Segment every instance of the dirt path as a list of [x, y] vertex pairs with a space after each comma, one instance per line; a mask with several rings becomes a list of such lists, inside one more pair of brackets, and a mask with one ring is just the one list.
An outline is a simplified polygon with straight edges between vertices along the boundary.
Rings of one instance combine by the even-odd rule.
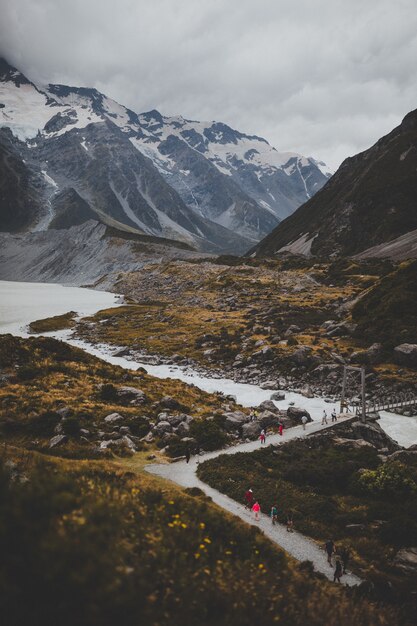
[[[328, 565], [324, 551], [316, 542], [298, 532], [288, 533], [285, 526], [278, 524], [273, 526], [268, 515], [262, 514], [259, 522], [255, 522], [252, 514], [245, 507], [203, 482], [197, 477], [196, 472], [198, 465], [196, 458], [192, 458], [188, 464], [184, 461], [168, 464], [155, 464], [146, 466], [145, 471], [172, 481], [184, 487], [198, 487], [218, 505], [250, 524], [258, 526], [266, 536], [292, 556], [300, 561], [309, 560], [313, 562], [316, 570], [326, 575], [329, 579], [333, 580], [333, 569]], [[302, 437], [332, 427], [332, 424], [322, 426], [316, 422], [308, 424], [305, 432], [300, 425], [283, 432], [284, 436], [275, 435], [268, 437], [266, 445], [279, 445], [293, 439]], [[260, 441], [256, 441], [231, 447], [227, 449], [208, 453], [200, 456], [200, 463], [224, 454], [234, 454], [240, 452], [250, 452], [260, 448]], [[342, 577], [342, 583], [349, 585], [357, 585], [362, 581], [353, 574], [348, 574]], [[344, 422], [354, 418], [343, 418]]]

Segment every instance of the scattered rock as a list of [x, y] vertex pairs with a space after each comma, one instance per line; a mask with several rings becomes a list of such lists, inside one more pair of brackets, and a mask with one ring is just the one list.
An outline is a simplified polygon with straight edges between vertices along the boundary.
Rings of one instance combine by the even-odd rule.
[[119, 421], [124, 419], [119, 413], [115, 412], [115, 413], [110, 414], [105, 417], [104, 420], [107, 423], [115, 423]]
[[118, 389], [117, 392], [118, 398], [122, 401], [127, 402], [131, 405], [135, 406], [142, 405], [146, 400], [146, 396], [144, 392], [140, 390], [129, 386], [125, 386]]
[[270, 397], [270, 400], [273, 401], [273, 400], [278, 401], [285, 400], [285, 393], [282, 391], [276, 391], [278, 392], [274, 392]]
[[417, 571], [417, 547], [409, 547], [407, 548], [403, 548], [398, 551], [394, 559], [394, 565], [398, 568], [402, 569], [405, 573], [415, 574]]
[[65, 435], [56, 435], [50, 439], [49, 443], [49, 447], [50, 449], [61, 446], [61, 445], [65, 444], [68, 440], [67, 436]]
[[417, 366], [417, 344], [404, 343], [399, 345], [394, 348], [394, 355], [396, 360], [400, 365], [409, 366]]
[[286, 412], [287, 416], [291, 421], [296, 423], [297, 424], [301, 424], [302, 422], [302, 418], [303, 416], [307, 417], [307, 421], [309, 422], [313, 421], [309, 412], [304, 409], [299, 408], [294, 406], [289, 406]]
[[242, 437], [244, 438], [253, 439], [257, 438], [260, 434], [262, 428], [260, 423], [257, 421], [255, 422], [251, 422], [247, 423], [242, 426]]

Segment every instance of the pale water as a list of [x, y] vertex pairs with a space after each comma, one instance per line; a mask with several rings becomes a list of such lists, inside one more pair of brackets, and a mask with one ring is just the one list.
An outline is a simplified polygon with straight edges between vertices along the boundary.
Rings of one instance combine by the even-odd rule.
[[[102, 309], [116, 306], [122, 302], [122, 298], [112, 293], [83, 288], [69, 287], [56, 284], [36, 283], [25, 283], [0, 281], [0, 334], [10, 333], [20, 336], [28, 336], [27, 325], [35, 320], [62, 314], [72, 310], [76, 312], [79, 317], [91, 315]], [[208, 392], [219, 392], [235, 396], [237, 401], [244, 406], [257, 406], [262, 402], [269, 399], [274, 390], [265, 390], [256, 385], [241, 383], [225, 378], [215, 378], [204, 376], [187, 368], [169, 365], [152, 365], [114, 356], [118, 350], [106, 345], [93, 346], [80, 340], [71, 338], [71, 331], [66, 330], [54, 333], [44, 333], [79, 347], [90, 353], [110, 363], [132, 370], [142, 367], [150, 374], [159, 378], [171, 378], [181, 380]], [[386, 432], [404, 446], [409, 446], [417, 442], [417, 418], [410, 418], [382, 411], [380, 423]], [[326, 403], [323, 397], [307, 398], [300, 394], [286, 391], [285, 401], [274, 402], [278, 408], [285, 409], [293, 402], [297, 407], [306, 409], [314, 420], [320, 419], [324, 408], [329, 415], [334, 406], [338, 410], [337, 403]]]

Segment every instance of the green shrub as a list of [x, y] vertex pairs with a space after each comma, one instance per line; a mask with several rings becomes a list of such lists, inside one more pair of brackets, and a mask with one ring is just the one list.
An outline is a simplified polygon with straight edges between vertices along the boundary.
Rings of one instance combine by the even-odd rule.
[[417, 494], [417, 484], [414, 471], [397, 461], [393, 461], [382, 465], [375, 470], [365, 470], [356, 477], [356, 483], [359, 490], [375, 496], [380, 496], [401, 499], [407, 496]]
[[190, 426], [190, 436], [194, 438], [200, 446], [203, 449], [207, 451], [215, 450], [221, 448], [226, 444], [228, 437], [224, 430], [213, 420], [194, 420]]

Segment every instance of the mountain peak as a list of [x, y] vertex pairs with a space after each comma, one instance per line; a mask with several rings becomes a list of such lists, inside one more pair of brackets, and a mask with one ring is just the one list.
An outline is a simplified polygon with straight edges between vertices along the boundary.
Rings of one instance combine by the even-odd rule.
[[0, 82], [12, 82], [18, 87], [23, 84], [30, 84], [30, 81], [18, 70], [10, 64], [8, 62], [4, 57], [0, 57]]

